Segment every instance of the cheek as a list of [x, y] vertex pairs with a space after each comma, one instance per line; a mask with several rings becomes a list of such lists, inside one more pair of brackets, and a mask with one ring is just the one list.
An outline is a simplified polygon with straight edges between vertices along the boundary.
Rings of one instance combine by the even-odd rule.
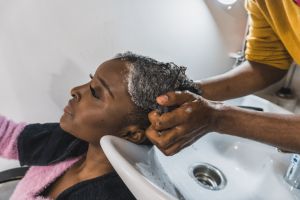
[[125, 116], [123, 113], [118, 112], [115, 107], [110, 108], [100, 109], [85, 109], [79, 112], [81, 114], [76, 114], [72, 117], [63, 115], [61, 119], [61, 126], [64, 130], [81, 139], [91, 143], [98, 143], [101, 137], [105, 135], [114, 135], [118, 136], [119, 131], [122, 127]]
[[106, 127], [105, 126], [107, 123], [104, 116], [103, 110], [97, 109], [88, 109], [87, 108], [80, 110], [78, 109], [73, 116], [72, 116], [65, 114], [62, 116], [60, 122], [61, 128], [79, 138], [85, 140], [89, 142], [92, 140], [96, 139], [98, 135], [101, 136], [101, 134]]
[[87, 111], [82, 113], [74, 118], [74, 125], [73, 123], [74, 128], [74, 132], [75, 132], [81, 136], [92, 137], [90, 138], [95, 137], [98, 135], [99, 135], [105, 131], [107, 123], [107, 121], [103, 115], [102, 112], [98, 112], [94, 110], [93, 110], [89, 112]]

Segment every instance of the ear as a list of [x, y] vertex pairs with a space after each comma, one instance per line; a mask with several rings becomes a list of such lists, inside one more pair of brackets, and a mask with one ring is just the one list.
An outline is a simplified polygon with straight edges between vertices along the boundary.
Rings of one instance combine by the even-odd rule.
[[123, 134], [121, 134], [121, 137], [134, 143], [139, 144], [145, 141], [146, 137], [145, 132], [145, 130], [144, 130], [139, 127], [135, 125], [132, 125], [130, 126], [125, 129]]

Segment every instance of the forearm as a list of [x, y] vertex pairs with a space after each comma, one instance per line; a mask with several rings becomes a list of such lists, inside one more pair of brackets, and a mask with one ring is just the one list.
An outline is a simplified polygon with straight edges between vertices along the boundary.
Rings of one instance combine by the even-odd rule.
[[23, 130], [26, 125], [25, 123], [16, 123], [12, 121], [7, 119], [4, 117], [0, 115], [0, 156], [10, 159], [17, 159], [19, 158], [17, 146], [17, 139], [20, 134]]
[[224, 105], [219, 107], [216, 112], [215, 118], [214, 131], [218, 132], [242, 137], [258, 141], [272, 145], [284, 150], [295, 152], [300, 152], [300, 116], [291, 114], [278, 114], [250, 111], [231, 106]]
[[203, 97], [212, 100], [223, 100], [235, 98], [247, 95], [265, 88], [274, 83], [278, 81], [285, 75], [287, 71], [281, 70], [273, 67], [258, 63], [252, 62], [247, 61], [240, 66], [235, 68], [224, 74], [220, 75], [214, 77], [199, 81], [198, 85], [203, 92]]

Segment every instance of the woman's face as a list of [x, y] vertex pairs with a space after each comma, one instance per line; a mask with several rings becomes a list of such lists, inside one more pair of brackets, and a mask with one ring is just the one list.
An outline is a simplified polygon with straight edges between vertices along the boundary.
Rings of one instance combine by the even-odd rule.
[[98, 144], [100, 139], [104, 135], [114, 135], [119, 136], [122, 131], [126, 126], [126, 118], [130, 112], [134, 110], [134, 105], [131, 100], [128, 90], [126, 78], [128, 73], [128, 68], [125, 62], [120, 60], [114, 59], [105, 62], [99, 66], [91, 81], [83, 85], [73, 88], [71, 91], [72, 98], [64, 109], [64, 113], [60, 120], [60, 124], [63, 129], [77, 137], [91, 143]]

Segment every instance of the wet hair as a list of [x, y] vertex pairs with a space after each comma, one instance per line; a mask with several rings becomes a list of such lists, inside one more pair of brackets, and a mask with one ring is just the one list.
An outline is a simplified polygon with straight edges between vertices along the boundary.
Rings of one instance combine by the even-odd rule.
[[149, 112], [150, 111], [156, 109], [162, 112], [164, 109], [160, 105], [156, 103], [156, 97], [170, 91], [181, 91], [188, 90], [199, 95], [199, 91], [200, 92], [194, 82], [187, 77], [185, 73], [186, 67], [176, 65], [172, 62], [164, 63], [145, 56], [140, 55], [128, 52], [117, 54], [116, 58], [129, 62], [129, 72], [127, 80], [128, 82], [128, 91], [134, 104], [139, 107], [139, 108]]
[[134, 104], [135, 104], [137, 108], [135, 112], [130, 115], [129, 119], [139, 123], [143, 128], [147, 128], [149, 125], [148, 116], [147, 118], [149, 112], [156, 109], [163, 112], [169, 109], [163, 107], [156, 103], [156, 97], [170, 91], [182, 91], [187, 90], [197, 94], [201, 94], [197, 87], [195, 83], [187, 77], [185, 73], [187, 67], [179, 66], [172, 62], [160, 62], [152, 58], [132, 53], [133, 52], [126, 52], [124, 53], [120, 53], [115, 56], [115, 59], [119, 59], [128, 63], [129, 67], [129, 71], [127, 79], [128, 87], [128, 91]]
[[132, 53], [133, 52], [127, 52], [123, 53], [120, 53], [115, 56], [115, 58], [127, 62], [129, 69], [127, 80], [128, 86], [128, 91], [134, 104], [135, 104], [137, 108], [135, 112], [133, 112], [129, 118], [131, 120], [138, 120], [143, 129], [149, 127], [148, 114], [151, 110], [157, 110], [161, 112], [167, 111], [168, 108], [163, 107], [156, 103], [156, 97], [161, 95], [170, 91], [182, 91], [187, 90], [197, 94], [201, 94], [194, 82], [187, 77], [185, 73], [186, 71], [186, 67], [177, 65], [172, 62], [160, 62], [152, 58]]

